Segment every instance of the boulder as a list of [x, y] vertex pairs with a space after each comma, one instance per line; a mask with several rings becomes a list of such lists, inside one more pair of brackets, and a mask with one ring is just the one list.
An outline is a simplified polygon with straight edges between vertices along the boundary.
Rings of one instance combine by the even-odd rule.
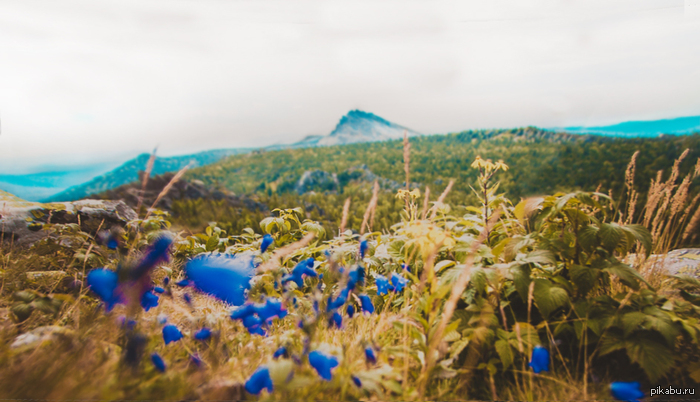
[[47, 237], [48, 233], [42, 230], [43, 224], [50, 223], [66, 224], [71, 223], [80, 224], [82, 230], [94, 234], [100, 226], [105, 229], [115, 225], [124, 226], [128, 221], [138, 218], [134, 210], [121, 201], [97, 200], [83, 200], [72, 202], [42, 203], [25, 201], [0, 189], [0, 239], [7, 241], [12, 241], [19, 246], [28, 246], [43, 238]]
[[19, 350], [32, 349], [46, 342], [52, 342], [63, 338], [72, 336], [74, 332], [67, 328], [60, 326], [42, 326], [20, 335], [16, 337], [10, 346], [11, 349]]

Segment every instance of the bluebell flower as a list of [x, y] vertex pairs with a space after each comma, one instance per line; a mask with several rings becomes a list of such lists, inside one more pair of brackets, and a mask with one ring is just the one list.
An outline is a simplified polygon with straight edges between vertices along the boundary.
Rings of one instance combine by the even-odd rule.
[[177, 282], [176, 283], [177, 286], [184, 287], [190, 286], [192, 283], [191, 281], [187, 279], [184, 279]]
[[262, 320], [256, 315], [249, 315], [242, 319], [242, 321], [244, 326], [245, 327], [249, 329], [253, 327], [258, 326], [262, 323]]
[[169, 284], [170, 280], [171, 279], [167, 276], [163, 278], [163, 285], [166, 286]]
[[342, 316], [336, 311], [335, 311], [330, 318], [329, 323], [330, 321], [331, 327], [335, 327], [339, 329], [342, 328]]
[[352, 318], [355, 313], [355, 308], [353, 304], [349, 304], [346, 309], [347, 315], [348, 313], [349, 318]]
[[389, 289], [390, 290], [394, 290], [394, 287], [389, 284], [389, 281], [385, 276], [381, 275], [377, 275], [375, 276], [375, 280], [377, 287], [377, 294], [380, 295], [388, 294]]
[[329, 297], [329, 301], [327, 307], [327, 311], [331, 311], [338, 308], [342, 307], [346, 302], [349, 295], [349, 290], [348, 288], [344, 288], [339, 294], [337, 298], [333, 301], [332, 297]]
[[273, 355], [273, 359], [276, 359], [280, 357], [288, 355], [287, 354], [287, 348], [283, 346], [282, 346], [275, 351]]
[[351, 377], [353, 382], [356, 386], [361, 388], [362, 387], [362, 383], [360, 379], [358, 377], [354, 376]]
[[265, 234], [263, 237], [261, 244], [261, 253], [264, 253], [273, 242], [274, 241], [273, 237], [269, 234]]
[[365, 294], [363, 294], [358, 296], [360, 300], [363, 312], [369, 313], [370, 314], [374, 313], [375, 309], [371, 300], [369, 296]]
[[119, 245], [119, 241], [118, 240], [114, 235], [110, 234], [106, 242], [107, 247], [112, 250], [116, 250], [117, 249]]
[[141, 298], [140, 303], [142, 307], [145, 311], [149, 311], [152, 308], [158, 306], [159, 298], [158, 296], [151, 291], [148, 291], [143, 294]]
[[223, 301], [235, 305], [242, 305], [246, 298], [246, 290], [250, 288], [250, 281], [254, 274], [253, 258], [249, 257], [241, 257], [226, 255], [201, 255], [189, 261], [185, 267], [185, 272], [196, 288], [203, 292], [210, 294]]
[[314, 300], [313, 304], [313, 308], [316, 314], [317, 315], [318, 315], [320, 311], [319, 308], [319, 304], [318, 300]]
[[369, 246], [367, 240], [362, 240], [359, 247], [360, 255], [361, 258], [365, 258], [364, 257]]
[[614, 382], [610, 384], [610, 390], [613, 397], [617, 400], [622, 401], [633, 402], [637, 402], [644, 397], [644, 393], [641, 391], [639, 382]]
[[132, 278], [136, 279], [141, 277], [155, 267], [156, 265], [169, 259], [169, 250], [173, 242], [173, 237], [168, 234], [164, 234], [157, 239], [154, 243], [147, 247], [145, 254], [139, 262], [133, 269], [131, 273]]
[[276, 317], [282, 319], [287, 316], [287, 311], [284, 307], [279, 299], [275, 298], [267, 298], [264, 304], [260, 305], [255, 305], [255, 311], [262, 321], [266, 321], [271, 318]]
[[402, 263], [401, 266], [403, 269], [404, 270], [410, 273], [411, 271], [410, 266], [404, 263]]
[[349, 277], [347, 287], [350, 290], [354, 290], [357, 284], [363, 285], [365, 277], [365, 271], [364, 267], [358, 266], [357, 268], [349, 272]]
[[332, 375], [331, 370], [338, 366], [338, 360], [335, 356], [329, 355], [323, 352], [317, 350], [311, 352], [308, 357], [310, 365], [316, 370], [319, 376], [325, 380], [329, 381], [332, 379]]
[[260, 394], [263, 389], [267, 389], [268, 393], [273, 391], [273, 385], [268, 368], [264, 366], [260, 366], [251, 376], [245, 383], [245, 389], [248, 393], [256, 395]]
[[235, 320], [239, 319], [243, 319], [247, 317], [256, 313], [256, 306], [252, 303], [247, 303], [231, 311], [230, 317]]
[[408, 283], [408, 279], [407, 279], [400, 275], [392, 272], [391, 277], [391, 282], [394, 288], [395, 292], [402, 292], [405, 287]]
[[540, 346], [535, 346], [532, 352], [531, 360], [528, 365], [533, 369], [534, 373], [538, 374], [543, 371], [549, 371], [549, 362], [550, 362], [548, 350]]
[[313, 269], [314, 262], [314, 258], [309, 258], [300, 262], [295, 266], [290, 274], [286, 275], [282, 279], [282, 283], [284, 284], [291, 281], [297, 284], [298, 287], [303, 287], [303, 277], [306, 276], [313, 277], [317, 277], [317, 273]]
[[163, 372], [165, 372], [166, 368], [165, 362], [164, 361], [160, 355], [154, 352], [151, 356], [151, 360], [154, 365], [158, 371]]
[[190, 293], [185, 293], [183, 296], [184, 301], [188, 304], [188, 305], [192, 303], [192, 300], [190, 295], [188, 294]]
[[136, 321], [132, 319], [128, 319], [124, 316], [119, 316], [119, 321], [122, 327], [128, 329], [128, 330], [132, 330], [136, 327], [137, 323]]
[[116, 272], [101, 268], [99, 269], [94, 269], [87, 274], [87, 283], [90, 288], [105, 304], [106, 311], [111, 311], [115, 304], [124, 302], [121, 294], [118, 289], [119, 285], [119, 277]]
[[183, 336], [179, 329], [173, 324], [164, 326], [162, 332], [164, 340], [166, 345], [172, 342], [176, 342], [183, 338]]
[[377, 361], [375, 353], [372, 347], [368, 345], [365, 349], [365, 353], [366, 361], [371, 364], [375, 364]]
[[194, 338], [194, 339], [203, 341], [207, 340], [211, 337], [212, 333], [210, 329], [207, 328], [203, 328], [201, 329], [195, 333]]
[[155, 286], [152, 290], [153, 292], [161, 294], [165, 292], [165, 289], [161, 287]]
[[256, 326], [249, 327], [248, 330], [251, 335], [259, 335], [264, 337], [268, 335], [267, 334], [265, 330], [259, 325], [254, 325]]

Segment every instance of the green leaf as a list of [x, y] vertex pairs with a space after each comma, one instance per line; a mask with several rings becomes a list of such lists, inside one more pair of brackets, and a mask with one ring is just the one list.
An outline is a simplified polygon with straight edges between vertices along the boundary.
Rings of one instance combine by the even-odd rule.
[[673, 350], [658, 342], [650, 337], [637, 334], [626, 341], [626, 348], [628, 357], [634, 362], [640, 365], [652, 382], [656, 382], [667, 374], [674, 364], [674, 357]]
[[638, 330], [641, 324], [644, 323], [647, 317], [646, 314], [636, 311], [634, 311], [623, 315], [621, 319], [623, 333], [625, 337], [634, 331]]
[[610, 251], [613, 251], [618, 245], [622, 239], [625, 234], [620, 225], [613, 223], [603, 223], [600, 228], [598, 232], [598, 236], [603, 246]]
[[642, 281], [646, 282], [637, 271], [633, 269], [628, 265], [624, 264], [620, 262], [617, 262], [612, 265], [602, 269], [602, 270], [614, 275], [624, 284], [634, 290], [639, 290], [640, 287], [639, 282]]
[[211, 235], [210, 235], [206, 243], [205, 249], [209, 252], [217, 250], [219, 245], [219, 237], [217, 234], [213, 234]]
[[531, 271], [529, 267], [523, 265], [521, 266], [515, 266], [511, 268], [511, 273], [515, 287], [523, 302], [527, 302], [531, 277], [530, 278]]
[[636, 224], [622, 226], [621, 228], [627, 235], [629, 239], [629, 244], [637, 241], [641, 242], [645, 250], [645, 253], [647, 257], [650, 255], [652, 247], [652, 237], [650, 232], [644, 226]]
[[512, 349], [507, 340], [500, 340], [496, 341], [494, 345], [496, 350], [498, 354], [504, 369], [508, 369], [513, 362], [514, 358]]
[[567, 291], [561, 288], [553, 286], [548, 280], [539, 278], [541, 279], [535, 279], [535, 284], [533, 294], [534, 301], [544, 318], [547, 317], [558, 308], [565, 306], [569, 304], [569, 297]]
[[580, 295], [583, 296], [587, 295], [590, 290], [594, 288], [599, 274], [598, 270], [593, 268], [579, 265], [572, 265], [569, 271], [570, 276], [572, 281], [576, 286]]

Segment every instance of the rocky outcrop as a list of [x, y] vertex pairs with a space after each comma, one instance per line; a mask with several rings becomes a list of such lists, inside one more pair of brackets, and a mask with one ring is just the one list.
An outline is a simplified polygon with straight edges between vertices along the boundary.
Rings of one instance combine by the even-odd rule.
[[129, 221], [137, 218], [136, 212], [122, 201], [94, 200], [84, 200], [72, 202], [48, 203], [28, 202], [4, 191], [0, 190], [0, 238], [5, 241], [11, 241], [18, 246], [30, 245], [39, 240], [48, 236], [48, 232], [41, 230], [45, 223], [62, 224], [74, 223], [80, 225], [82, 231], [94, 233], [100, 228], [105, 229], [115, 225], [123, 226]]
[[337, 191], [339, 187], [338, 178], [336, 174], [320, 170], [310, 170], [304, 172], [295, 187], [295, 191], [300, 194], [303, 194], [309, 191], [318, 191], [322, 192], [329, 191]]

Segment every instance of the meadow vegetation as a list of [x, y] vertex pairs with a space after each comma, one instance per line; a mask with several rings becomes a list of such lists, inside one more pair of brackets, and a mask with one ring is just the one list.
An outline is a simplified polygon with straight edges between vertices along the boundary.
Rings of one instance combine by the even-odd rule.
[[[262, 155], [238, 156], [191, 174], [209, 183], [235, 176], [241, 193], [256, 188], [274, 198], [288, 176], [313, 168], [341, 173], [356, 164], [366, 163], [372, 172], [403, 184], [389, 194], [375, 186], [347, 188], [332, 194], [307, 195], [337, 220], [331, 225], [320, 222], [304, 208], [278, 208], [242, 230], [230, 231], [213, 221], [199, 234], [171, 225], [171, 215], [152, 208], [121, 230], [85, 234], [77, 225], [44, 225], [55, 234], [25, 251], [3, 242], [1, 301], [12, 320], [0, 328], [0, 394], [3, 398], [160, 400], [265, 398], [273, 400], [542, 400], [609, 399], [609, 383], [639, 381], [643, 390], [658, 385], [690, 386], [700, 381], [700, 281], [689, 275], [670, 276], [646, 263], [647, 258], [696, 241], [700, 222], [696, 187], [700, 168], [699, 155], [676, 148], [698, 137], [656, 143], [635, 153], [634, 141], [624, 143], [626, 154], [614, 140], [595, 142], [585, 149], [567, 141], [520, 149], [514, 136], [484, 142], [470, 133], [470, 137], [420, 138], [397, 148], [394, 142], [278, 152], [274, 159]], [[46, 342], [16, 346], [17, 336], [50, 324], [61, 328]], [[547, 181], [537, 192], [562, 188], [566, 191], [528, 198], [531, 181], [517, 169], [537, 169]], [[611, 162], [630, 157], [621, 165], [588, 166], [582, 151], [609, 154]], [[446, 152], [440, 162], [423, 162], [428, 143]], [[409, 185], [444, 180], [439, 192]], [[567, 158], [556, 173], [549, 170], [548, 158]], [[227, 287], [220, 270], [228, 267], [227, 275], [243, 287]], [[94, 277], [115, 278], [109, 293]], [[602, 182], [605, 191], [575, 190]], [[324, 153], [346, 152], [345, 158], [334, 161]], [[233, 296], [245, 298], [246, 304], [235, 307], [230, 304]], [[664, 163], [664, 153], [677, 152], [675, 162]], [[29, 275], [34, 271], [52, 271], [59, 275]], [[280, 172], [275, 180], [264, 175], [274, 169]], [[491, 161], [485, 156], [503, 154], [503, 160]], [[659, 163], [669, 168], [657, 175]]]

